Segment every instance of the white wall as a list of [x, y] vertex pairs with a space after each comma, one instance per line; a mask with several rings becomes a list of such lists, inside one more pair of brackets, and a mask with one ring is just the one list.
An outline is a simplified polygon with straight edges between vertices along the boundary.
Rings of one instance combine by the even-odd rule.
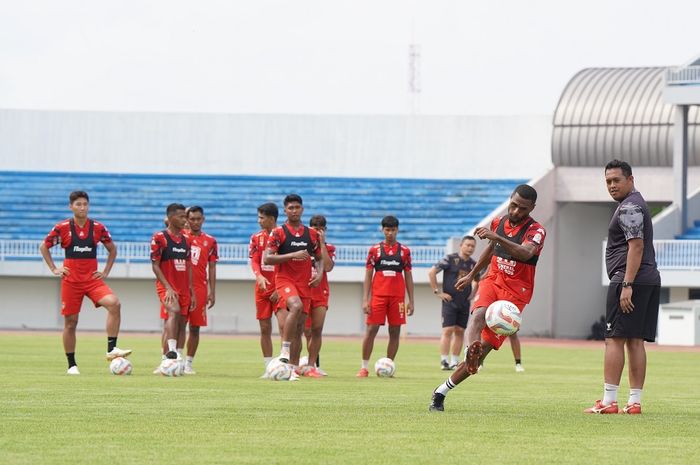
[[529, 178], [541, 175], [551, 164], [549, 153], [551, 122], [549, 116], [437, 116], [241, 115], [219, 114], [71, 112], [16, 110], [0, 110], [0, 170], [73, 171], [143, 173], [380, 177], [395, 176], [405, 178]]

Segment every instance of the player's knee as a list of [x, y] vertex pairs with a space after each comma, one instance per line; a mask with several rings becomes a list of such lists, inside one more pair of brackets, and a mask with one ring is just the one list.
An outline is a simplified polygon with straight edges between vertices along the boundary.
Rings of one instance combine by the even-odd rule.
[[200, 326], [194, 326], [190, 324], [189, 328], [191, 336], [199, 336], [200, 330]]
[[400, 335], [401, 327], [400, 325], [395, 325], [397, 326], [391, 325], [390, 325], [388, 329], [389, 336], [392, 337], [396, 337]]
[[64, 324], [64, 328], [70, 331], [74, 331], [77, 327], [78, 320], [77, 315], [70, 315], [65, 317]]

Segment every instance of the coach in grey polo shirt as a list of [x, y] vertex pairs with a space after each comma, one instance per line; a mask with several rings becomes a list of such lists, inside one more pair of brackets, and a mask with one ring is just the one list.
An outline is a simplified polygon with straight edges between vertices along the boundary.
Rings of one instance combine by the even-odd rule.
[[641, 194], [635, 190], [631, 166], [624, 161], [614, 160], [605, 166], [605, 178], [608, 191], [612, 198], [619, 203], [609, 225], [606, 253], [606, 266], [610, 284], [608, 289], [606, 309], [606, 344], [604, 364], [604, 390], [603, 399], [596, 402], [594, 406], [586, 410], [587, 413], [618, 413], [617, 394], [625, 362], [625, 347], [628, 352], [630, 396], [622, 412], [629, 414], [641, 414], [641, 399], [646, 371], [645, 341], [655, 341], [659, 305], [660, 277], [656, 263], [653, 245], [653, 230], [650, 212]]

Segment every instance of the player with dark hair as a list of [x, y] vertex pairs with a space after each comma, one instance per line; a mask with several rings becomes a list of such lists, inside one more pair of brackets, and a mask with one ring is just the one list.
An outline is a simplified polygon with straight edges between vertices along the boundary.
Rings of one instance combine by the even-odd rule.
[[586, 409], [585, 413], [604, 414], [618, 413], [617, 393], [625, 363], [625, 348], [627, 349], [630, 395], [622, 413], [629, 414], [641, 414], [641, 400], [647, 365], [645, 341], [654, 342], [656, 335], [661, 283], [653, 245], [653, 226], [650, 212], [645, 200], [635, 188], [631, 166], [625, 161], [613, 160], [605, 166], [605, 180], [609, 194], [619, 204], [609, 224], [606, 251], [606, 268], [610, 282], [607, 294], [604, 369], [604, 398], [595, 402], [594, 406]]
[[406, 323], [406, 315], [411, 316], [414, 311], [414, 289], [411, 268], [411, 257], [409, 248], [396, 241], [399, 230], [399, 220], [393, 216], [386, 216], [380, 221], [385, 240], [369, 248], [363, 285], [363, 310], [366, 315], [366, 331], [362, 344], [362, 362], [357, 377], [368, 377], [369, 362], [378, 330], [388, 321], [389, 339], [386, 356], [392, 360], [395, 359], [399, 346], [401, 326]]
[[[275, 287], [275, 266], [263, 264], [263, 255], [267, 247], [271, 232], [277, 227], [278, 207], [272, 202], [261, 204], [257, 209], [257, 215], [260, 231], [252, 235], [250, 239], [249, 250], [250, 265], [256, 279], [254, 294], [255, 298], [256, 315], [260, 328], [260, 342], [265, 368], [272, 359], [273, 349], [272, 336], [272, 314], [276, 314], [280, 335], [283, 335], [284, 324], [287, 312], [280, 312], [278, 307], [279, 297]], [[266, 378], [266, 372], [261, 376]]]
[[507, 215], [493, 220], [489, 228], [480, 227], [475, 230], [475, 236], [491, 241], [480, 257], [472, 271], [456, 282], [456, 289], [466, 289], [482, 269], [489, 265], [488, 273], [480, 282], [467, 327], [468, 347], [466, 351], [466, 360], [460, 363], [453, 374], [442, 384], [434, 390], [429, 411], [444, 411], [444, 398], [448, 392], [470, 376], [475, 375], [481, 363], [492, 349], [498, 350], [507, 337], [497, 334], [486, 326], [485, 315], [488, 306], [497, 300], [507, 300], [516, 305], [521, 313], [530, 301], [533, 293], [536, 266], [543, 247], [546, 234], [546, 230], [529, 215], [536, 206], [537, 192], [531, 186], [523, 184], [516, 187], [511, 196]]
[[[460, 291], [454, 288], [458, 280], [468, 274], [474, 267], [476, 263], [472, 258], [476, 245], [476, 239], [472, 236], [467, 235], [462, 238], [458, 252], [447, 255], [431, 268], [428, 274], [430, 284], [434, 294], [442, 301], [442, 333], [440, 343], [440, 354], [441, 358], [440, 365], [443, 370], [453, 370], [459, 362], [464, 340], [464, 332], [467, 326], [470, 302], [473, 286], [468, 287]], [[444, 271], [442, 291], [438, 288], [437, 273]], [[448, 359], [451, 352], [451, 361]]]
[[[324, 261], [321, 249], [319, 233], [314, 229], [305, 227], [302, 222], [303, 206], [302, 198], [296, 194], [290, 194], [284, 198], [284, 210], [287, 217], [286, 223], [272, 231], [263, 259], [263, 264], [276, 266], [276, 289], [280, 298], [285, 302], [288, 313], [284, 328], [282, 347], [279, 358], [283, 363], [290, 363], [297, 370], [302, 342], [302, 336], [305, 320], [310, 311], [311, 299], [311, 288], [319, 285], [323, 276]], [[312, 278], [312, 257], [316, 258], [316, 276]]]
[[[318, 286], [311, 289], [312, 298], [310, 315], [306, 320], [304, 332], [307, 340], [308, 360], [308, 368], [302, 373], [306, 376], [315, 377], [328, 375], [325, 371], [320, 368], [319, 354], [322, 343], [322, 335], [330, 294], [327, 273], [333, 270], [335, 255], [335, 246], [324, 241], [327, 228], [327, 219], [322, 215], [315, 215], [310, 219], [309, 226], [318, 232], [320, 245], [324, 263], [322, 280]], [[312, 276], [316, 268], [312, 269]]]
[[196, 297], [194, 292], [192, 274], [190, 241], [183, 232], [187, 219], [184, 205], [177, 203], [173, 203], [167, 206], [168, 227], [164, 230], [154, 234], [151, 243], [151, 255], [152, 269], [156, 277], [156, 289], [161, 305], [161, 318], [166, 321], [164, 325], [165, 343], [163, 349], [165, 358], [172, 359], [181, 359], [181, 354], [185, 341], [185, 330], [187, 313], [196, 307]]
[[205, 221], [204, 211], [201, 206], [192, 206], [187, 209], [187, 222], [190, 229], [187, 235], [190, 241], [192, 274], [196, 305], [186, 318], [189, 325], [189, 336], [186, 343], [187, 349], [186, 363], [184, 371], [185, 374], [196, 374], [192, 366], [194, 358], [198, 348], [200, 336], [200, 328], [207, 325], [207, 310], [213, 307], [215, 303], [216, 277], [216, 264], [218, 260], [218, 245], [216, 239], [202, 230], [202, 226]]
[[[127, 356], [133, 351], [116, 348], [121, 318], [120, 312], [121, 306], [119, 299], [103, 281], [108, 277], [117, 255], [117, 249], [106, 227], [102, 224], [88, 217], [89, 207], [89, 195], [83, 191], [74, 191], [69, 194], [69, 207], [73, 213], [73, 217], [56, 224], [41, 244], [39, 249], [52, 274], [61, 278], [61, 313], [64, 317], [63, 344], [68, 363], [67, 375], [80, 375], [75, 358], [76, 330], [83, 299], [86, 295], [96, 307], [104, 307], [107, 311], [106, 327], [107, 337], [107, 360]], [[49, 249], [59, 243], [65, 252], [65, 258], [62, 266], [57, 266], [54, 262]], [[98, 272], [97, 246], [101, 242], [109, 253], [103, 270]]]

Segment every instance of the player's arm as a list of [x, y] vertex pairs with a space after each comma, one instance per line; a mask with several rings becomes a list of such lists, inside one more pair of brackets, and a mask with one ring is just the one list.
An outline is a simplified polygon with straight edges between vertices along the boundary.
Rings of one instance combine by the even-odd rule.
[[269, 247], [263, 254], [263, 263], [267, 265], [278, 265], [289, 261], [295, 259], [305, 260], [310, 258], [309, 252], [305, 249], [280, 255], [276, 251], [272, 251]]
[[106, 279], [110, 273], [117, 256], [117, 247], [113, 241], [105, 242], [103, 244], [105, 248], [108, 252], [108, 255], [105, 266], [102, 272], [96, 271], [92, 276], [96, 279]]
[[160, 266], [160, 257], [152, 258], [152, 269], [157, 280], [165, 287], [166, 291], [164, 303], [170, 305], [177, 301], [177, 294], [165, 277], [162, 270]]
[[[316, 243], [314, 264], [316, 271], [314, 278], [310, 280], [309, 285], [311, 287], [317, 287], [321, 282], [323, 278], [325, 266], [325, 258], [322, 251], [320, 239]], [[324, 243], [323, 249], [326, 249], [325, 244]], [[326, 251], [326, 256], [328, 256], [327, 250]], [[331, 259], [328, 257], [329, 261]]]
[[263, 260], [263, 255], [257, 245], [257, 241], [254, 234], [251, 238], [251, 242], [249, 248], [250, 265], [255, 277], [258, 288], [263, 292], [267, 290], [267, 287], [270, 283], [262, 273], [261, 264]]
[[495, 244], [491, 242], [482, 253], [475, 265], [473, 269], [466, 275], [458, 280], [455, 284], [455, 288], [461, 291], [465, 289], [467, 285], [469, 285], [490, 262], [491, 258], [493, 254]]
[[319, 242], [319, 246], [321, 250], [321, 254], [323, 262], [323, 270], [326, 272], [331, 272], [334, 266], [334, 262], [327, 247], [325, 240], [325, 233], [322, 229], [318, 231]]
[[189, 290], [190, 294], [190, 300], [189, 311], [195, 310], [196, 306], [196, 294], [194, 290], [193, 278], [193, 274], [191, 261], [188, 256], [186, 263], [186, 269], [188, 277]]
[[370, 306], [369, 303], [371, 286], [374, 269], [372, 268], [366, 268], [365, 276], [363, 282], [363, 297], [362, 306], [364, 313], [369, 314], [370, 310]]
[[411, 270], [404, 270], [404, 274], [406, 286], [406, 289], [408, 296], [409, 301], [407, 302], [406, 309], [407, 315], [410, 316], [414, 313], [414, 284]]
[[216, 267], [217, 263], [214, 261], [210, 261], [208, 265], [208, 276], [209, 292], [208, 296], [207, 301], [208, 308], [212, 308], [215, 304], [216, 279]]
[[438, 264], [431, 267], [428, 273], [429, 282], [432, 290], [435, 295], [439, 297], [443, 301], [448, 302], [452, 300], [452, 296], [444, 292], [441, 292], [439, 286], [437, 282], [437, 274], [443, 270]]
[[500, 236], [493, 231], [487, 228], [477, 228], [475, 234], [482, 239], [489, 239], [493, 245], [497, 243], [510, 255], [516, 260], [524, 262], [530, 260], [538, 252], [538, 245], [529, 241], [522, 244], [517, 244], [508, 240], [505, 238]]
[[69, 275], [69, 269], [62, 267], [57, 267], [54, 262], [51, 255], [49, 248], [43, 241], [39, 247], [39, 251], [50, 270], [52, 274], [63, 277]]
[[[642, 238], [632, 238], [627, 241], [628, 247], [626, 262], [626, 268], [624, 278], [624, 282], [633, 282], [640, 267], [644, 248], [644, 243]], [[624, 314], [625, 313], [633, 312], [634, 307], [632, 300], [632, 296], [633, 290], [631, 286], [622, 288], [620, 296], [620, 306]]]

